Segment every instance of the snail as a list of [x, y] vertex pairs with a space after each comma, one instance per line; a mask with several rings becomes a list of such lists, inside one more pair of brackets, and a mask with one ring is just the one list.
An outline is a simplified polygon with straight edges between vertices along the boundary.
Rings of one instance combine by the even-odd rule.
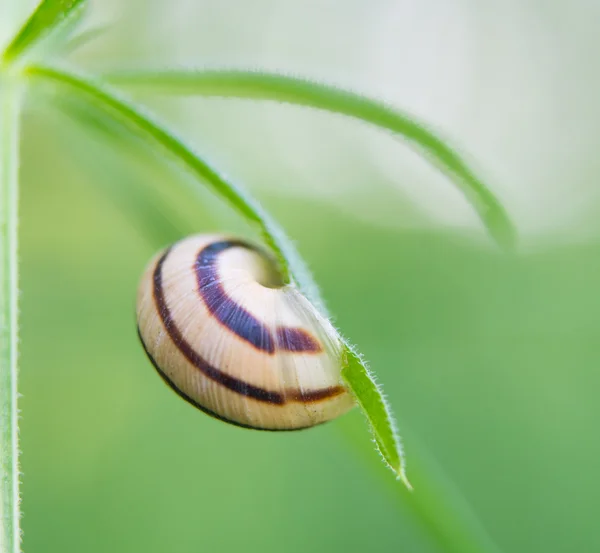
[[207, 414], [234, 425], [261, 430], [292, 430], [310, 427], [333, 419], [349, 410], [355, 403], [342, 381], [343, 349], [337, 331], [294, 286], [284, 285], [275, 261], [267, 252], [247, 241], [222, 235], [195, 235], [179, 241], [158, 254], [151, 260], [142, 277], [137, 297], [137, 317], [138, 333], [144, 350], [160, 376], [178, 395]]

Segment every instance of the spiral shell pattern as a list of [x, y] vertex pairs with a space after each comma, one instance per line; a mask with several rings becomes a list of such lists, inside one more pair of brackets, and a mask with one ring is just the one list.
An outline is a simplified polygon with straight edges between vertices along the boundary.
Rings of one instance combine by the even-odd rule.
[[149, 264], [140, 283], [137, 304], [138, 333], [146, 353], [161, 377], [180, 396], [211, 416], [239, 426], [267, 430], [290, 430], [311, 427], [341, 415], [353, 406], [353, 400], [341, 380], [342, 348], [337, 332], [296, 288], [283, 285], [274, 260], [265, 252], [247, 241], [220, 235], [196, 235], [178, 242], [157, 255]]

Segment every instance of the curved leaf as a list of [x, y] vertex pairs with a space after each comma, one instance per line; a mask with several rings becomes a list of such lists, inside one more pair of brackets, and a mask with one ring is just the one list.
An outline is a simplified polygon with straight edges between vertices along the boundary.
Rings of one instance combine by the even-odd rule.
[[[92, 108], [111, 122], [116, 122], [147, 144], [160, 147], [194, 174], [210, 185], [215, 192], [224, 197], [246, 218], [257, 224], [270, 244], [276, 244], [282, 262], [288, 269], [290, 276], [301, 285], [301, 289], [306, 293], [305, 285], [314, 286], [309, 272], [302, 274], [303, 266], [281, 230], [257, 207], [256, 203], [199, 157], [173, 134], [135, 106], [123, 99], [100, 83], [67, 71], [46, 67], [37, 66], [26, 69], [25, 74], [32, 83], [58, 85], [63, 102], [75, 99]], [[476, 553], [496, 550], [477, 521], [469, 515], [469, 510], [461, 507], [461, 498], [457, 492], [439, 484], [440, 479], [430, 473], [429, 468], [421, 466], [418, 457], [415, 464], [418, 488], [417, 493], [409, 495], [415, 499], [408, 502], [416, 516], [428, 527], [434, 528], [441, 544], [449, 551]], [[346, 342], [346, 362], [341, 375], [355, 395], [369, 423], [376, 443], [385, 461], [400, 479], [410, 487], [405, 475], [402, 450], [393, 418], [381, 390], [358, 353]]]
[[354, 92], [306, 79], [283, 75], [256, 71], [218, 70], [166, 70], [122, 72], [106, 75], [107, 80], [114, 84], [130, 87], [138, 86], [151, 87], [153, 91], [175, 94], [232, 97], [275, 101], [306, 106], [352, 117], [390, 131], [403, 138], [451, 179], [454, 184], [459, 188], [476, 211], [490, 234], [501, 247], [511, 250], [516, 246], [516, 232], [507, 212], [494, 194], [472, 170], [458, 153], [424, 124], [411, 116], [381, 102], [366, 97]]
[[29, 50], [46, 37], [71, 24], [75, 24], [82, 15], [87, 0], [42, 0], [35, 10], [6, 48], [2, 56], [2, 63], [6, 65], [13, 63], [20, 58]]
[[[266, 242], [276, 254], [288, 283], [292, 280], [297, 283], [302, 292], [326, 314], [318, 289], [300, 257], [283, 231], [260, 207], [257, 203], [240, 188], [220, 174], [209, 164], [197, 155], [176, 136], [137, 108], [100, 84], [89, 79], [61, 69], [39, 66], [30, 66], [24, 73], [31, 79], [40, 79], [70, 88], [70, 92], [121, 122], [124, 126], [143, 138], [152, 140], [204, 181], [211, 185], [215, 192], [227, 200], [245, 218], [259, 228]], [[345, 342], [347, 366], [343, 375], [370, 423], [378, 446], [388, 465], [407, 483], [403, 470], [402, 453], [390, 412], [380, 391], [374, 383], [365, 365], [349, 344]]]
[[352, 346], [346, 343], [347, 362], [342, 371], [342, 377], [352, 391], [368, 422], [377, 447], [385, 462], [401, 481], [412, 491], [412, 486], [408, 480], [406, 474], [403, 450], [391, 410], [380, 387], [376, 383], [365, 362]]

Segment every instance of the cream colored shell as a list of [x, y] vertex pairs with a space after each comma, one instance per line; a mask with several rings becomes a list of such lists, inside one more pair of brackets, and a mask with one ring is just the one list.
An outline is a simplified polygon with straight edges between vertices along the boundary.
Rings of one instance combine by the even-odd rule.
[[165, 381], [186, 400], [213, 416], [238, 425], [267, 430], [289, 430], [309, 427], [337, 417], [353, 407], [353, 400], [341, 381], [341, 345], [336, 331], [294, 287], [281, 285], [273, 260], [263, 251], [241, 240], [221, 235], [197, 235], [182, 240], [155, 257], [147, 267], [140, 284], [137, 303], [137, 318], [139, 335], [148, 356]]

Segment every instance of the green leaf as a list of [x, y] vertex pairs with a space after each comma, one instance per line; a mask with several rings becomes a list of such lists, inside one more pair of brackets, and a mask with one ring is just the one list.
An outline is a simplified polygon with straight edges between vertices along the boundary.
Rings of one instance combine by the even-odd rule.
[[18, 329], [18, 261], [17, 254], [19, 122], [21, 92], [18, 84], [0, 79], [0, 349], [0, 553], [16, 553], [20, 551], [18, 437], [17, 382]]
[[359, 405], [367, 419], [377, 447], [387, 465], [408, 488], [413, 489], [406, 476], [405, 465], [402, 448], [393, 416], [382, 391], [375, 381], [365, 362], [352, 346], [346, 343], [346, 352], [347, 358], [346, 365], [342, 371], [342, 377], [352, 391]]
[[[300, 283], [300, 288], [306, 293], [304, 286], [314, 284], [309, 273], [298, 276], [303, 267], [298, 261], [285, 236], [248, 196], [221, 175], [176, 137], [140, 109], [97, 82], [70, 72], [49, 67], [31, 66], [24, 73], [32, 83], [57, 85], [60, 97], [71, 106], [75, 99], [87, 108], [81, 113], [85, 119], [94, 110], [108, 123], [117, 122], [148, 145], [159, 146], [195, 175], [208, 183], [217, 194], [225, 198], [246, 218], [257, 225], [268, 242], [278, 248], [280, 260], [293, 280]], [[454, 552], [471, 553], [494, 550], [484, 531], [474, 518], [468, 518], [469, 510], [461, 507], [460, 494], [450, 488], [439, 485], [440, 478], [431, 475], [428, 467], [415, 463], [417, 490], [414, 494], [405, 494], [403, 490], [399, 496], [408, 497], [414, 512], [425, 525], [433, 528], [445, 550]], [[346, 365], [342, 370], [342, 377], [351, 389], [367, 418], [381, 454], [399, 479], [409, 486], [404, 470], [402, 451], [391, 412], [380, 389], [375, 383], [364, 362], [351, 346], [346, 343]], [[97, 123], [102, 118], [94, 118]]]
[[87, 1], [83, 0], [43, 0], [39, 5], [6, 48], [2, 56], [2, 65], [11, 65], [44, 39], [78, 21], [82, 14]]
[[[410, 489], [410, 485], [405, 474], [401, 447], [390, 410], [384, 399], [381, 391], [374, 381], [364, 362], [352, 348], [345, 344], [347, 365], [342, 372], [342, 377], [354, 394], [369, 422], [378, 448], [387, 464]], [[128, 187], [112, 186], [111, 194], [128, 212], [136, 215], [137, 219], [145, 229], [148, 236], [170, 236], [174, 240], [176, 236], [181, 234], [173, 225], [174, 218], [165, 217], [163, 212], [133, 185]], [[89, 130], [95, 129], [112, 142], [124, 139], [109, 125], [104, 123], [103, 119], [86, 110], [71, 98], [59, 96], [53, 101], [61, 110], [73, 118], [84, 123]], [[86, 163], [99, 165], [94, 155]], [[79, 160], [86, 155], [84, 150], [76, 156]], [[108, 181], [117, 183], [120, 179], [109, 177]], [[102, 165], [102, 171], [106, 172], [106, 165]]]
[[501, 247], [512, 251], [516, 244], [516, 231], [504, 207], [491, 190], [470, 168], [460, 154], [439, 137], [422, 122], [379, 101], [371, 99], [354, 92], [309, 80], [290, 76], [253, 71], [221, 70], [167, 70], [163, 71], [138, 71], [109, 74], [105, 77], [113, 84], [131, 87], [148, 87], [155, 91], [173, 94], [216, 96], [275, 101], [300, 105], [345, 115], [367, 122], [400, 136], [450, 178], [461, 191], [476, 211], [490, 234]]
[[[272, 219], [239, 187], [221, 175], [209, 164], [197, 155], [177, 137], [136, 107], [96, 82], [68, 71], [48, 67], [32, 66], [25, 69], [25, 75], [32, 79], [40, 79], [68, 87], [71, 94], [84, 100], [103, 112], [113, 117], [135, 133], [156, 143], [201, 179], [209, 184], [218, 195], [224, 198], [246, 219], [258, 227], [265, 241], [276, 254], [287, 282], [294, 281], [302, 292], [326, 315], [326, 311], [312, 277], [286, 235]], [[345, 342], [346, 354], [349, 364], [346, 379], [373, 428], [379, 449], [390, 467], [406, 482], [402, 472], [402, 454], [389, 411], [378, 389], [373, 383], [366, 367], [350, 345]]]
[[[404, 138], [451, 179], [475, 209], [490, 234], [501, 247], [512, 251], [516, 244], [516, 231], [504, 207], [482, 180], [478, 178], [458, 153], [421, 122], [382, 103], [348, 91], [316, 82], [283, 75], [258, 72], [224, 70], [196, 71], [169, 71], [119, 73], [106, 76], [113, 84], [150, 87], [154, 91], [191, 95], [195, 94], [277, 101], [320, 109], [353, 117], [390, 131]], [[368, 420], [377, 446], [385, 461], [405, 484], [410, 487], [405, 471], [402, 449], [391, 411], [365, 363], [349, 343], [345, 342], [347, 365], [341, 373]]]

